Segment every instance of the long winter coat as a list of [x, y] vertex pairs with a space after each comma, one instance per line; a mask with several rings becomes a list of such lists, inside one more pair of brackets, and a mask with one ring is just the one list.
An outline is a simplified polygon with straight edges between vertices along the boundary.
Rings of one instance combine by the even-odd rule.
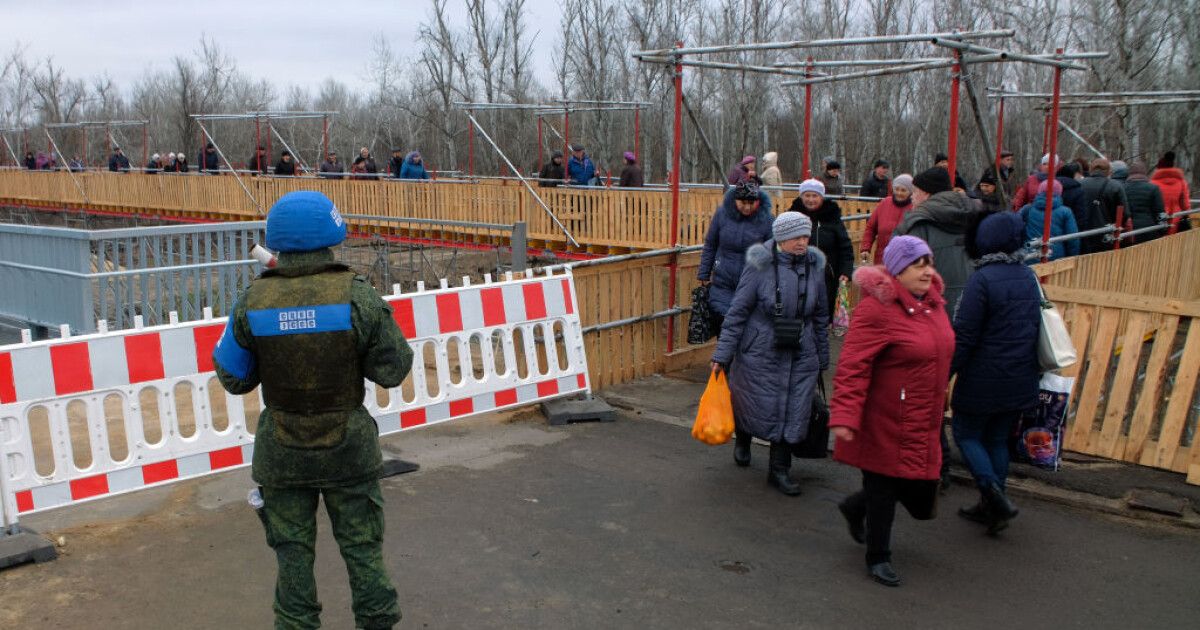
[[813, 231], [811, 242], [824, 253], [828, 262], [825, 269], [825, 279], [827, 298], [827, 307], [832, 313], [841, 275], [849, 277], [853, 270], [854, 256], [853, 244], [842, 221], [840, 208], [836, 202], [826, 198], [818, 209], [810, 212], [803, 204], [801, 198], [797, 197], [792, 203], [788, 210], [806, 214], [813, 221]]
[[1085, 196], [1081, 181], [1071, 177], [1056, 177], [1056, 181], [1062, 185], [1063, 189], [1061, 196], [1063, 205], [1071, 211], [1075, 218], [1076, 227], [1078, 231], [1086, 230], [1096, 226], [1091, 225], [1091, 221], [1085, 203]]
[[560, 185], [564, 179], [564, 168], [561, 162], [561, 156], [558, 156], [560, 162], [556, 164], [553, 158], [545, 163], [542, 167], [539, 173], [539, 187], [556, 187]]
[[883, 252], [891, 238], [894, 230], [899, 224], [906, 213], [913, 209], [912, 198], [907, 199], [903, 205], [897, 203], [894, 196], [889, 196], [880, 201], [871, 214], [863, 235], [860, 251], [869, 252], [874, 244], [874, 264], [882, 264], [882, 258]]
[[760, 190], [760, 206], [755, 214], [747, 217], [738, 212], [732, 191], [726, 193], [723, 203], [716, 211], [710, 223], [706, 236], [697, 278], [701, 281], [712, 281], [709, 290], [709, 305], [718, 314], [725, 317], [742, 273], [747, 250], [753, 245], [762, 243], [771, 238], [773, 221], [770, 196]]
[[[1134, 230], [1158, 224], [1160, 215], [1164, 212], [1165, 205], [1161, 189], [1153, 184], [1145, 174], [1130, 174], [1125, 183], [1125, 192], [1129, 205], [1126, 211], [1132, 220]], [[1164, 235], [1166, 231], [1157, 231], [1136, 236], [1139, 243], [1155, 239]]]
[[892, 236], [909, 235], [919, 237], [927, 243], [933, 253], [934, 263], [944, 282], [945, 288], [940, 292], [944, 298], [948, 314], [952, 315], [973, 268], [965, 249], [966, 237], [969, 228], [982, 210], [977, 208], [974, 201], [955, 191], [947, 191], [932, 195], [918, 207], [906, 214]]
[[844, 185], [840, 177], [833, 177], [826, 172], [820, 175], [819, 180], [824, 184], [827, 197], [828, 196], [840, 196], [844, 194]]
[[[1150, 177], [1150, 181], [1161, 189], [1164, 206], [1164, 211], [1169, 214], [1176, 212], [1188, 210], [1190, 206], [1190, 191], [1182, 169], [1172, 167], [1170, 168], [1156, 168]], [[1178, 220], [1179, 229], [1188, 229], [1191, 220], [1185, 217]]]
[[981, 255], [978, 268], [968, 282], [954, 320], [955, 344], [951, 373], [957, 375], [951, 405], [957, 411], [978, 414], [1026, 410], [1036, 405], [1041, 371], [1037, 355], [1037, 346], [1040, 327], [1040, 297], [1037, 278], [1015, 253], [1024, 243], [1024, 224], [1016, 213], [1004, 212], [988, 218], [981, 224], [974, 241]]
[[619, 187], [644, 187], [644, 176], [641, 167], [635, 163], [630, 163], [624, 167], [620, 175]]
[[205, 149], [200, 151], [198, 158], [198, 169], [202, 171], [213, 172], [217, 172], [219, 169], [219, 155], [215, 150], [210, 152]]
[[782, 186], [783, 182], [781, 172], [778, 166], [778, 154], [775, 152], [766, 152], [762, 158], [763, 170], [760, 176], [764, 186]]
[[[738, 428], [758, 438], [772, 442], [798, 443], [806, 435], [812, 410], [812, 401], [820, 371], [829, 367], [828, 329], [829, 315], [824, 298], [825, 288], [821, 270], [825, 265], [824, 254], [811, 246], [803, 256], [794, 256], [778, 250], [774, 239], [748, 249], [747, 262], [722, 328], [713, 361], [728, 367], [729, 381], [735, 419]], [[785, 318], [804, 318], [807, 322], [799, 350], [776, 350], [773, 322], [776, 299], [776, 274]]]
[[955, 336], [945, 312], [941, 278], [935, 275], [933, 286], [923, 300], [918, 300], [881, 266], [858, 268], [853, 278], [862, 290], [863, 299], [857, 306], [838, 361], [831, 407], [830, 427], [848, 427], [856, 433], [853, 441], [836, 440], [834, 459], [877, 474], [910, 479], [934, 480], [940, 478], [941, 450], [939, 435], [942, 425], [946, 391]]
[[1018, 210], [1024, 206], [1032, 202], [1033, 198], [1037, 195], [1039, 185], [1047, 179], [1047, 173], [1039, 171], [1028, 176], [1012, 200], [1012, 206], [1014, 210]]
[[[1025, 224], [1025, 233], [1028, 240], [1041, 239], [1044, 231], [1044, 223], [1046, 202], [1045, 193], [1038, 193], [1031, 204], [1027, 205], [1021, 209], [1020, 214]], [[1062, 204], [1061, 196], [1054, 195], [1051, 217], [1051, 237], [1074, 233], [1078, 231], [1073, 213]], [[1080, 244], [1078, 239], [1053, 243], [1050, 248], [1050, 261], [1067, 256], [1074, 256], [1079, 254]]]
[[[1118, 205], [1125, 208], [1124, 218], [1128, 217], [1129, 208], [1123, 184], [1109, 179], [1103, 172], [1095, 172], [1082, 180], [1083, 200], [1088, 218], [1088, 224], [1093, 228], [1115, 223]], [[1084, 254], [1111, 249], [1111, 244], [1105, 243], [1104, 236], [1088, 238], [1084, 244]], [[1080, 230], [1088, 229], [1078, 224]]]

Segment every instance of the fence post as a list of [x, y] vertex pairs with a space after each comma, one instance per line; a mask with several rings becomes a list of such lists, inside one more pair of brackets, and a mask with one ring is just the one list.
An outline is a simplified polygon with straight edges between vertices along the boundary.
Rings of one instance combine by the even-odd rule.
[[527, 224], [523, 221], [519, 221], [513, 224], [512, 235], [510, 240], [511, 248], [511, 266], [513, 272], [524, 272], [527, 268]]

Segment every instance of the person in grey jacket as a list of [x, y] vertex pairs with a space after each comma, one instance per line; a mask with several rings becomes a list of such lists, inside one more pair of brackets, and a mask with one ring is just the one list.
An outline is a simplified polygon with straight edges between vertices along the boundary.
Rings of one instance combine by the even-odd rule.
[[[824, 253], [808, 244], [813, 228], [811, 220], [802, 213], [785, 212], [772, 222], [773, 239], [751, 247], [713, 356], [712, 370], [727, 371], [735, 420], [735, 464], [749, 466], [751, 436], [771, 442], [767, 482], [787, 496], [800, 495], [801, 488], [790, 476], [792, 447], [806, 437], [819, 375], [829, 364], [828, 322], [829, 314], [825, 298]], [[791, 336], [780, 321], [802, 322], [802, 326], [790, 326]]]
[[[712, 310], [719, 318], [723, 318], [728, 310], [742, 273], [747, 249], [752, 245], [761, 243], [771, 238], [772, 217], [770, 196], [752, 182], [747, 181], [739, 184], [726, 193], [722, 204], [716, 211], [709, 225], [702, 252], [698, 274], [700, 283], [709, 287], [709, 303]], [[721, 323], [717, 321], [715, 326], [720, 327]]]
[[962, 293], [973, 270], [972, 262], [965, 249], [965, 238], [973, 217], [982, 210], [977, 202], [952, 189], [947, 169], [934, 166], [914, 177], [913, 208], [901, 221], [895, 230], [893, 236], [911, 235], [920, 238], [929, 245], [938, 264], [938, 270], [945, 283], [944, 296], [948, 315], [952, 320]]

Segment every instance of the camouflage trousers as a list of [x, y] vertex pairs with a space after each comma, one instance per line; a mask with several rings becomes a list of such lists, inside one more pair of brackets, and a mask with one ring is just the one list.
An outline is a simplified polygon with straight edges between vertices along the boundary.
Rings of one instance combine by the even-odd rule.
[[323, 495], [334, 535], [347, 568], [352, 594], [352, 605], [357, 627], [371, 630], [393, 627], [401, 618], [396, 592], [387, 573], [382, 554], [384, 526], [383, 501], [378, 481], [372, 480], [352, 486], [328, 488], [263, 488], [263, 514], [268, 543], [276, 552], [278, 569], [274, 608], [276, 630], [320, 629], [320, 605], [313, 571], [317, 525], [316, 516], [319, 496]]

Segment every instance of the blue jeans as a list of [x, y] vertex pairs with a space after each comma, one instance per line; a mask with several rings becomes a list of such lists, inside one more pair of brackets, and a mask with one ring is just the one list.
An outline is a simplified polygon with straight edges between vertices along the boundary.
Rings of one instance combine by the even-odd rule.
[[956, 443], [978, 486], [982, 488], [994, 483], [1003, 488], [1008, 475], [1009, 463], [1008, 438], [1014, 424], [1020, 416], [1020, 412], [1005, 412], [989, 414], [970, 414], [955, 411], [952, 422], [952, 429]]

